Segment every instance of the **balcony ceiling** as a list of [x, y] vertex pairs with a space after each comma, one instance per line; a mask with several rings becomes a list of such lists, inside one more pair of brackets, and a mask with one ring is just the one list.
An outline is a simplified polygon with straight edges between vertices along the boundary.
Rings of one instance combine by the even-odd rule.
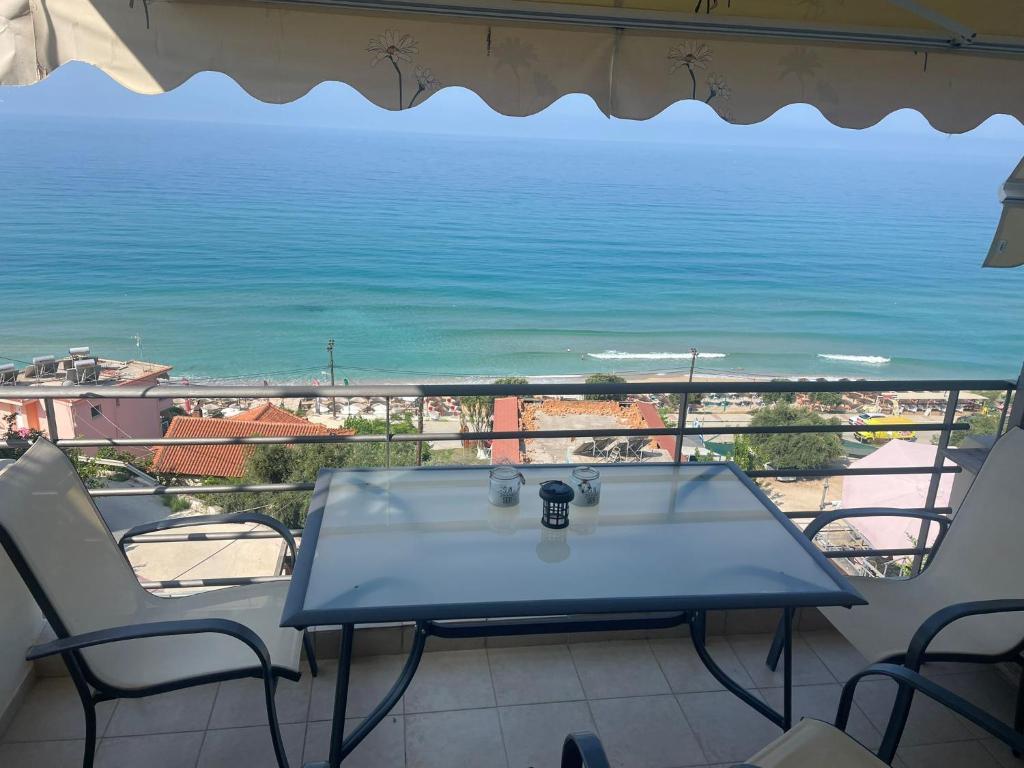
[[705, 101], [728, 122], [759, 122], [790, 102], [812, 103], [837, 125], [861, 129], [904, 107], [919, 109], [938, 130], [962, 133], [998, 112], [1024, 118], [1024, 91], [1012, 84], [1024, 81], [1024, 4], [1011, 0], [977, 3], [931, 0], [598, 0], [572, 2], [505, 0], [0, 0], [0, 84], [32, 84], [72, 59], [92, 63], [133, 91], [151, 94], [171, 90], [202, 70], [226, 72], [258, 100], [279, 103], [297, 99], [324, 80], [341, 80], [381, 107], [397, 110], [421, 104], [442, 86], [462, 86], [473, 90], [498, 112], [509, 115], [535, 114], [566, 93], [586, 93], [609, 116], [645, 120], [684, 98]]

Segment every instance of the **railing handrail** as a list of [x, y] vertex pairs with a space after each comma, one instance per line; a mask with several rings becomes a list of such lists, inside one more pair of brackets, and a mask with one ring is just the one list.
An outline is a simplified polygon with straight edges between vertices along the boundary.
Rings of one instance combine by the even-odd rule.
[[915, 380], [845, 380], [828, 381], [806, 380], [764, 381], [726, 380], [683, 382], [666, 381], [587, 384], [574, 382], [561, 383], [491, 384], [452, 383], [403, 385], [386, 384], [337, 386], [321, 385], [199, 385], [159, 384], [144, 386], [33, 385], [17, 384], [0, 386], [0, 399], [103, 399], [124, 398], [167, 399], [231, 398], [246, 399], [266, 398], [399, 397], [575, 395], [600, 395], [745, 393], [886, 392], [931, 391], [939, 393], [955, 390], [1014, 390], [1017, 382], [1007, 379]]

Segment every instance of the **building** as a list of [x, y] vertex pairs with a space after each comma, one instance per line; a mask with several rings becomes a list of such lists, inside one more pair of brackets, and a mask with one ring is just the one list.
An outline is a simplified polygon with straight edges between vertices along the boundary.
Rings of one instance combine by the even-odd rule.
[[[162, 434], [161, 413], [172, 405], [171, 400], [127, 398], [104, 399], [72, 398], [54, 400], [54, 425], [49, 424], [43, 402], [38, 400], [5, 399], [0, 385], [0, 419], [6, 419], [14, 414], [14, 427], [36, 430], [63, 438], [159, 438]], [[167, 379], [172, 366], [135, 360], [121, 361], [93, 356], [88, 346], [69, 349], [69, 355], [59, 359], [51, 355], [34, 357], [32, 364], [14, 372], [12, 384], [59, 387], [67, 383], [88, 383], [103, 387], [124, 387], [156, 384]], [[128, 448], [132, 453], [149, 454], [147, 448]], [[87, 449], [86, 453], [93, 453], [96, 449]]]
[[[351, 435], [355, 431], [347, 429], [331, 429], [320, 424], [314, 424], [268, 402], [238, 414], [225, 418], [206, 418], [190, 416], [174, 416], [164, 437], [169, 438], [207, 438], [311, 436], [334, 434]], [[194, 478], [212, 477], [239, 478], [243, 476], [246, 460], [255, 448], [250, 445], [157, 446], [153, 458], [153, 470], [158, 473]]]

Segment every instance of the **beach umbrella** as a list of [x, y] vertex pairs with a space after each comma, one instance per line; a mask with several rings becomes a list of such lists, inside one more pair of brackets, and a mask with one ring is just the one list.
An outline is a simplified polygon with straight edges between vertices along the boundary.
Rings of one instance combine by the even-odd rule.
[[988, 267], [1014, 267], [1024, 265], [1024, 161], [1023, 159], [1004, 184], [1000, 193], [1003, 209], [999, 223], [984, 265]]

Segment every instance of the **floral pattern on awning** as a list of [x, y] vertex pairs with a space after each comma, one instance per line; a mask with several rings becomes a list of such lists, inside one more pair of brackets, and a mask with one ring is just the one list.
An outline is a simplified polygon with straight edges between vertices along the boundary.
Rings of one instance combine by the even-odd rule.
[[[679, 100], [704, 100], [730, 123], [754, 123], [790, 103], [814, 104], [831, 122], [854, 129], [869, 126], [895, 110], [907, 107], [920, 111], [939, 131], [966, 132], [997, 112], [1024, 117], [1024, 63], [1018, 57], [974, 54], [969, 50], [924, 52], [765, 38], [718, 37], [604, 28], [497, 22], [432, 15], [379, 14], [318, 6], [160, 1], [131, 5], [125, 0], [0, 0], [0, 84], [31, 84], [69, 60], [82, 60], [101, 68], [122, 85], [145, 94], [174, 89], [199, 71], [214, 70], [230, 75], [253, 96], [267, 102], [292, 102], [324, 80], [344, 81], [380, 107], [395, 110], [417, 107], [443, 86], [461, 86], [477, 92], [493, 109], [507, 115], [532, 115], [568, 93], [587, 93], [606, 114], [629, 119], [647, 119]], [[700, 12], [719, 14], [725, 5], [713, 4]]]

